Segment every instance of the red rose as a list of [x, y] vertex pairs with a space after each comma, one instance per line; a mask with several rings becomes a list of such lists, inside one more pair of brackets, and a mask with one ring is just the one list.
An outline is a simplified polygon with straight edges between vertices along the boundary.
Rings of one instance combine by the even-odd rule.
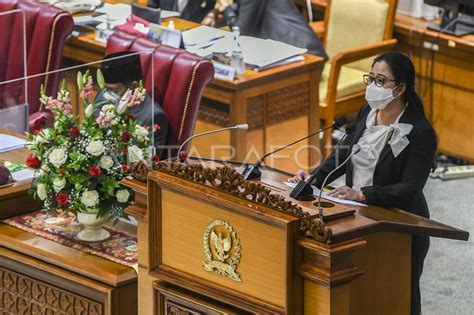
[[66, 173], [65, 172], [65, 169], [64, 168], [60, 168], [59, 172], [62, 174]]
[[160, 157], [158, 155], [154, 155], [152, 158], [152, 161], [155, 162], [159, 162], [160, 161]]
[[91, 166], [90, 166], [89, 170], [89, 174], [91, 177], [98, 176], [101, 174], [101, 171], [99, 167], [93, 165]]
[[185, 151], [180, 151], [179, 154], [179, 160], [181, 161], [185, 161], [187, 157], [188, 153]]
[[129, 141], [131, 137], [129, 133], [126, 131], [124, 132], [123, 132], [121, 137], [122, 141], [127, 142]]
[[56, 199], [57, 204], [62, 207], [67, 205], [69, 200], [68, 199], [68, 195], [64, 193], [59, 193]]
[[122, 166], [122, 171], [126, 173], [130, 170], [129, 169], [128, 165], [124, 164]]
[[80, 133], [78, 128], [77, 127], [73, 127], [69, 129], [70, 132], [73, 137], [75, 138], [79, 137]]
[[27, 157], [26, 162], [27, 166], [31, 168], [36, 169], [40, 168], [41, 164], [41, 162], [38, 157], [37, 157], [32, 154], [31, 154]]
[[155, 124], [154, 126], [154, 130], [157, 131], [161, 129], [161, 126], [159, 124]]
[[35, 129], [34, 131], [33, 129], [33, 134], [36, 135], [36, 136], [40, 134], [42, 130], [40, 129]]

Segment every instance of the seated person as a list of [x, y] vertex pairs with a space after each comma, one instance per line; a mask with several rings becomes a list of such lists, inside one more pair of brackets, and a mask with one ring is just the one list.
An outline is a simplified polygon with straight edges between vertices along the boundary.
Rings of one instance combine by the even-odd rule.
[[[103, 74], [105, 83], [105, 88], [98, 93], [94, 102], [94, 112], [97, 117], [102, 107], [106, 103], [102, 101], [109, 101], [114, 104], [117, 105], [121, 97], [128, 89], [132, 89], [138, 86], [138, 83], [142, 78], [140, 59], [140, 55], [130, 55], [124, 51], [106, 56], [101, 66], [101, 70]], [[141, 125], [153, 128], [157, 125], [160, 127], [155, 129], [154, 136], [154, 145], [156, 149], [156, 154], [162, 157], [167, 136], [168, 122], [166, 115], [160, 105], [155, 102], [152, 104], [152, 100], [147, 93], [143, 102], [139, 105], [130, 109], [129, 112]], [[119, 59], [107, 61], [109, 59], [122, 56], [126, 56]], [[154, 107], [154, 121], [152, 118], [152, 106]]]
[[170, 11], [178, 11], [183, 19], [199, 23], [205, 18], [209, 11], [213, 9], [215, 5], [215, 0], [148, 0], [148, 7], [159, 8]]
[[[231, 28], [237, 25], [240, 29], [240, 34], [265, 39], [270, 39], [280, 41], [298, 47], [308, 49], [309, 53], [322, 57], [327, 61], [328, 57], [319, 38], [309, 26], [307, 22], [297, 8], [293, 0], [240, 0], [236, 1], [228, 0], [217, 0], [218, 10], [224, 14], [226, 24]], [[206, 22], [211, 21], [206, 18]]]

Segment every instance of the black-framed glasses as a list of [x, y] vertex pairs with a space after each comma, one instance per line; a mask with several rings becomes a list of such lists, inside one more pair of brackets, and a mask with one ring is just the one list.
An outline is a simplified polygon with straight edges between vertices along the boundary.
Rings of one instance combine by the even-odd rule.
[[375, 77], [368, 74], [364, 74], [366, 75], [363, 75], [363, 80], [366, 85], [369, 85], [373, 83], [371, 82], [375, 82], [375, 85], [379, 87], [383, 87], [386, 82], [394, 82], [399, 83], [395, 80], [389, 79], [385, 77], [381, 76], [379, 76]]

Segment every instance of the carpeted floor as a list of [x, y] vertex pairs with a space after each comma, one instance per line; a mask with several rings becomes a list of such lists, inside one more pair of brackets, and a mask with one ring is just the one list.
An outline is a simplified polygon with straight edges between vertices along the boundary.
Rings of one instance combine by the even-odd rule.
[[469, 242], [435, 238], [431, 238], [431, 245], [425, 263], [424, 271], [421, 280], [423, 315], [449, 315], [453, 314], [468, 315], [474, 314], [474, 243], [473, 239], [474, 227], [474, 178], [459, 179], [447, 181], [430, 178], [425, 188], [425, 193], [430, 209], [431, 219], [465, 230], [471, 233]]

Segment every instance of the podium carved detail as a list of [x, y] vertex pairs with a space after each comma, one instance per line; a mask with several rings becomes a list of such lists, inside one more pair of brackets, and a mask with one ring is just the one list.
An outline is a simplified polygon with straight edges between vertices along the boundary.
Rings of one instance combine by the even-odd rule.
[[202, 164], [187, 164], [175, 161], [161, 161], [153, 164], [153, 169], [165, 172], [202, 184], [210, 186], [214, 188], [241, 198], [255, 202], [285, 213], [295, 216], [301, 219], [301, 229], [307, 237], [311, 237], [317, 241], [331, 243], [332, 231], [318, 217], [314, 217], [300, 207], [285, 199], [285, 197], [280, 195], [271, 193], [271, 190], [260, 183], [246, 180], [233, 168], [226, 166], [215, 168], [204, 167]]
[[[204, 233], [203, 242], [203, 247], [206, 259], [202, 266], [205, 270], [217, 273], [222, 276], [228, 277], [236, 281], [242, 281], [239, 274], [235, 270], [240, 262], [241, 252], [240, 242], [235, 232], [228, 222], [219, 219], [215, 219], [208, 224]], [[224, 227], [220, 230], [215, 229], [218, 227]]]

